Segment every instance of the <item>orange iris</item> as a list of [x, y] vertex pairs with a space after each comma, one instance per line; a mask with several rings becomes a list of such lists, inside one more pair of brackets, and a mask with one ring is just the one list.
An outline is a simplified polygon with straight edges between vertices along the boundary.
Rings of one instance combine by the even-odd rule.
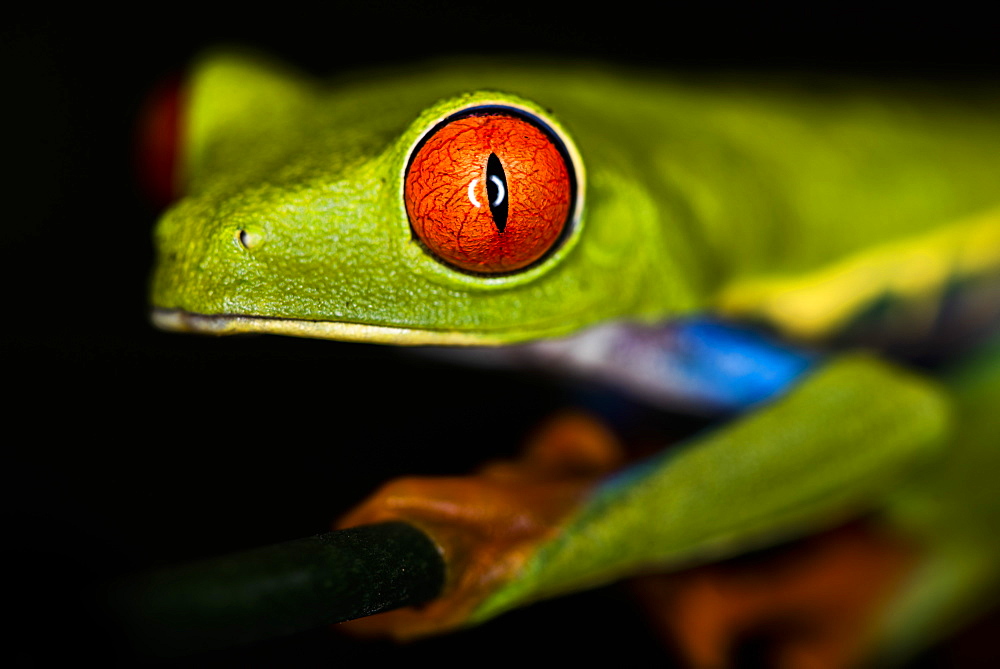
[[519, 270], [542, 258], [560, 240], [573, 205], [573, 180], [565, 156], [551, 136], [542, 128], [513, 111], [490, 108], [448, 120], [420, 145], [411, 161], [405, 180], [405, 201], [412, 228], [424, 245], [444, 262], [471, 272], [494, 274]]

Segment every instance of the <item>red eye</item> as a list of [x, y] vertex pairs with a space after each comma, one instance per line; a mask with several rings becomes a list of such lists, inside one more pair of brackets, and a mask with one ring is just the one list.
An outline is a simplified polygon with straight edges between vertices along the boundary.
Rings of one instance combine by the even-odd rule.
[[475, 109], [448, 119], [428, 135], [411, 159], [405, 182], [405, 202], [412, 228], [424, 245], [444, 262], [468, 271], [492, 274], [510, 272], [529, 266], [558, 245], [570, 220], [576, 191], [571, 165], [559, 140], [539, 123], [509, 108], [488, 107]]
[[137, 131], [137, 151], [139, 178], [143, 187], [157, 205], [164, 206], [172, 202], [179, 194], [178, 176], [180, 145], [182, 139], [181, 114], [183, 88], [179, 78], [173, 77], [159, 85], [148, 98], [140, 116]]

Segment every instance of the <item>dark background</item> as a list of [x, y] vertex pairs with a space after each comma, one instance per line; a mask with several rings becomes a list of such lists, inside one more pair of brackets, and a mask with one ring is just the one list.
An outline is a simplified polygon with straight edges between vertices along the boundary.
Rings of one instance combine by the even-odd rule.
[[[144, 96], [160, 79], [183, 68], [202, 48], [224, 42], [254, 46], [316, 74], [465, 53], [577, 56], [672, 70], [796, 71], [808, 75], [846, 74], [871, 78], [1000, 81], [995, 22], [954, 5], [905, 14], [854, 6], [802, 9], [746, 9], [724, 3], [645, 10], [617, 2], [583, 15], [581, 4], [558, 7], [535, 3], [389, 3], [300, 8], [276, 4], [260, 10], [145, 5], [127, 10], [13, 11], [0, 24], [3, 137], [2, 293], [5, 448], [2, 483], [8, 613], [16, 618], [3, 652], [18, 666], [46, 666], [89, 658], [109, 665], [134, 663], [90, 619], [85, 587], [121, 573], [315, 534], [381, 482], [403, 473], [459, 474], [490, 458], [511, 456], [531, 426], [571, 400], [561, 388], [542, 379], [505, 374], [484, 378], [480, 373], [415, 361], [390, 348], [269, 337], [213, 339], [155, 332], [148, 324], [145, 291], [152, 255], [150, 231], [157, 214], [137, 190], [131, 171], [132, 127]], [[497, 666], [604, 659], [662, 658], [660, 646], [622, 590], [609, 588], [519, 610], [476, 630], [402, 647], [349, 641], [326, 629], [186, 660], [184, 666], [322, 666], [384, 661]], [[965, 646], [956, 643], [927, 653], [919, 666], [948, 666]], [[501, 419], [483, 423], [484, 410], [503, 406]]]

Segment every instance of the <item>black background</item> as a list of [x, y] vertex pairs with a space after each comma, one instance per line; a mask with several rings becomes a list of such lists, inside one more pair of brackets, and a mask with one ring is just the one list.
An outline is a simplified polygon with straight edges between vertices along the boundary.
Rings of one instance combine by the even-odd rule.
[[[458, 474], [486, 459], [513, 455], [529, 428], [569, 401], [562, 389], [541, 379], [479, 373], [429, 364], [380, 347], [271, 337], [214, 339], [155, 332], [148, 324], [145, 291], [152, 255], [150, 231], [157, 214], [133, 185], [131, 129], [145, 93], [207, 46], [226, 42], [254, 46], [316, 74], [465, 53], [578, 56], [674, 70], [773, 70], [872, 77], [1000, 82], [1000, 60], [992, 20], [953, 6], [907, 13], [844, 5], [795, 10], [721, 5], [642, 8], [613, 2], [600, 9], [480, 0], [473, 3], [374, 3], [306, 8], [276, 4], [259, 9], [202, 5], [8, 13], [0, 26], [4, 152], [0, 270], [2, 275], [5, 452], [2, 476], [8, 611], [17, 620], [3, 652], [23, 667], [90, 659], [106, 664], [133, 663], [89, 621], [82, 587], [124, 572], [323, 532], [333, 519], [387, 478], [407, 473]], [[621, 589], [606, 588], [517, 611], [476, 630], [402, 647], [354, 642], [325, 629], [183, 661], [185, 665], [329, 666], [338, 663], [435, 661], [439, 666], [649, 658], [665, 661], [658, 643]], [[944, 666], [956, 651], [944, 646], [923, 657], [920, 666]]]

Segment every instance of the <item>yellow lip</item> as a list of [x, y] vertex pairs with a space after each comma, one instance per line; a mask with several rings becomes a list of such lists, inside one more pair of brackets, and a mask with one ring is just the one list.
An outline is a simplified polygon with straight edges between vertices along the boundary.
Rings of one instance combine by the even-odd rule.
[[202, 315], [179, 310], [153, 309], [151, 316], [152, 323], [158, 328], [173, 331], [221, 335], [253, 333], [264, 333], [345, 341], [415, 346], [430, 345], [455, 346], [473, 346], [496, 345], [503, 342], [493, 334], [450, 331], [418, 330], [356, 323], [261, 317], [226, 314]]

